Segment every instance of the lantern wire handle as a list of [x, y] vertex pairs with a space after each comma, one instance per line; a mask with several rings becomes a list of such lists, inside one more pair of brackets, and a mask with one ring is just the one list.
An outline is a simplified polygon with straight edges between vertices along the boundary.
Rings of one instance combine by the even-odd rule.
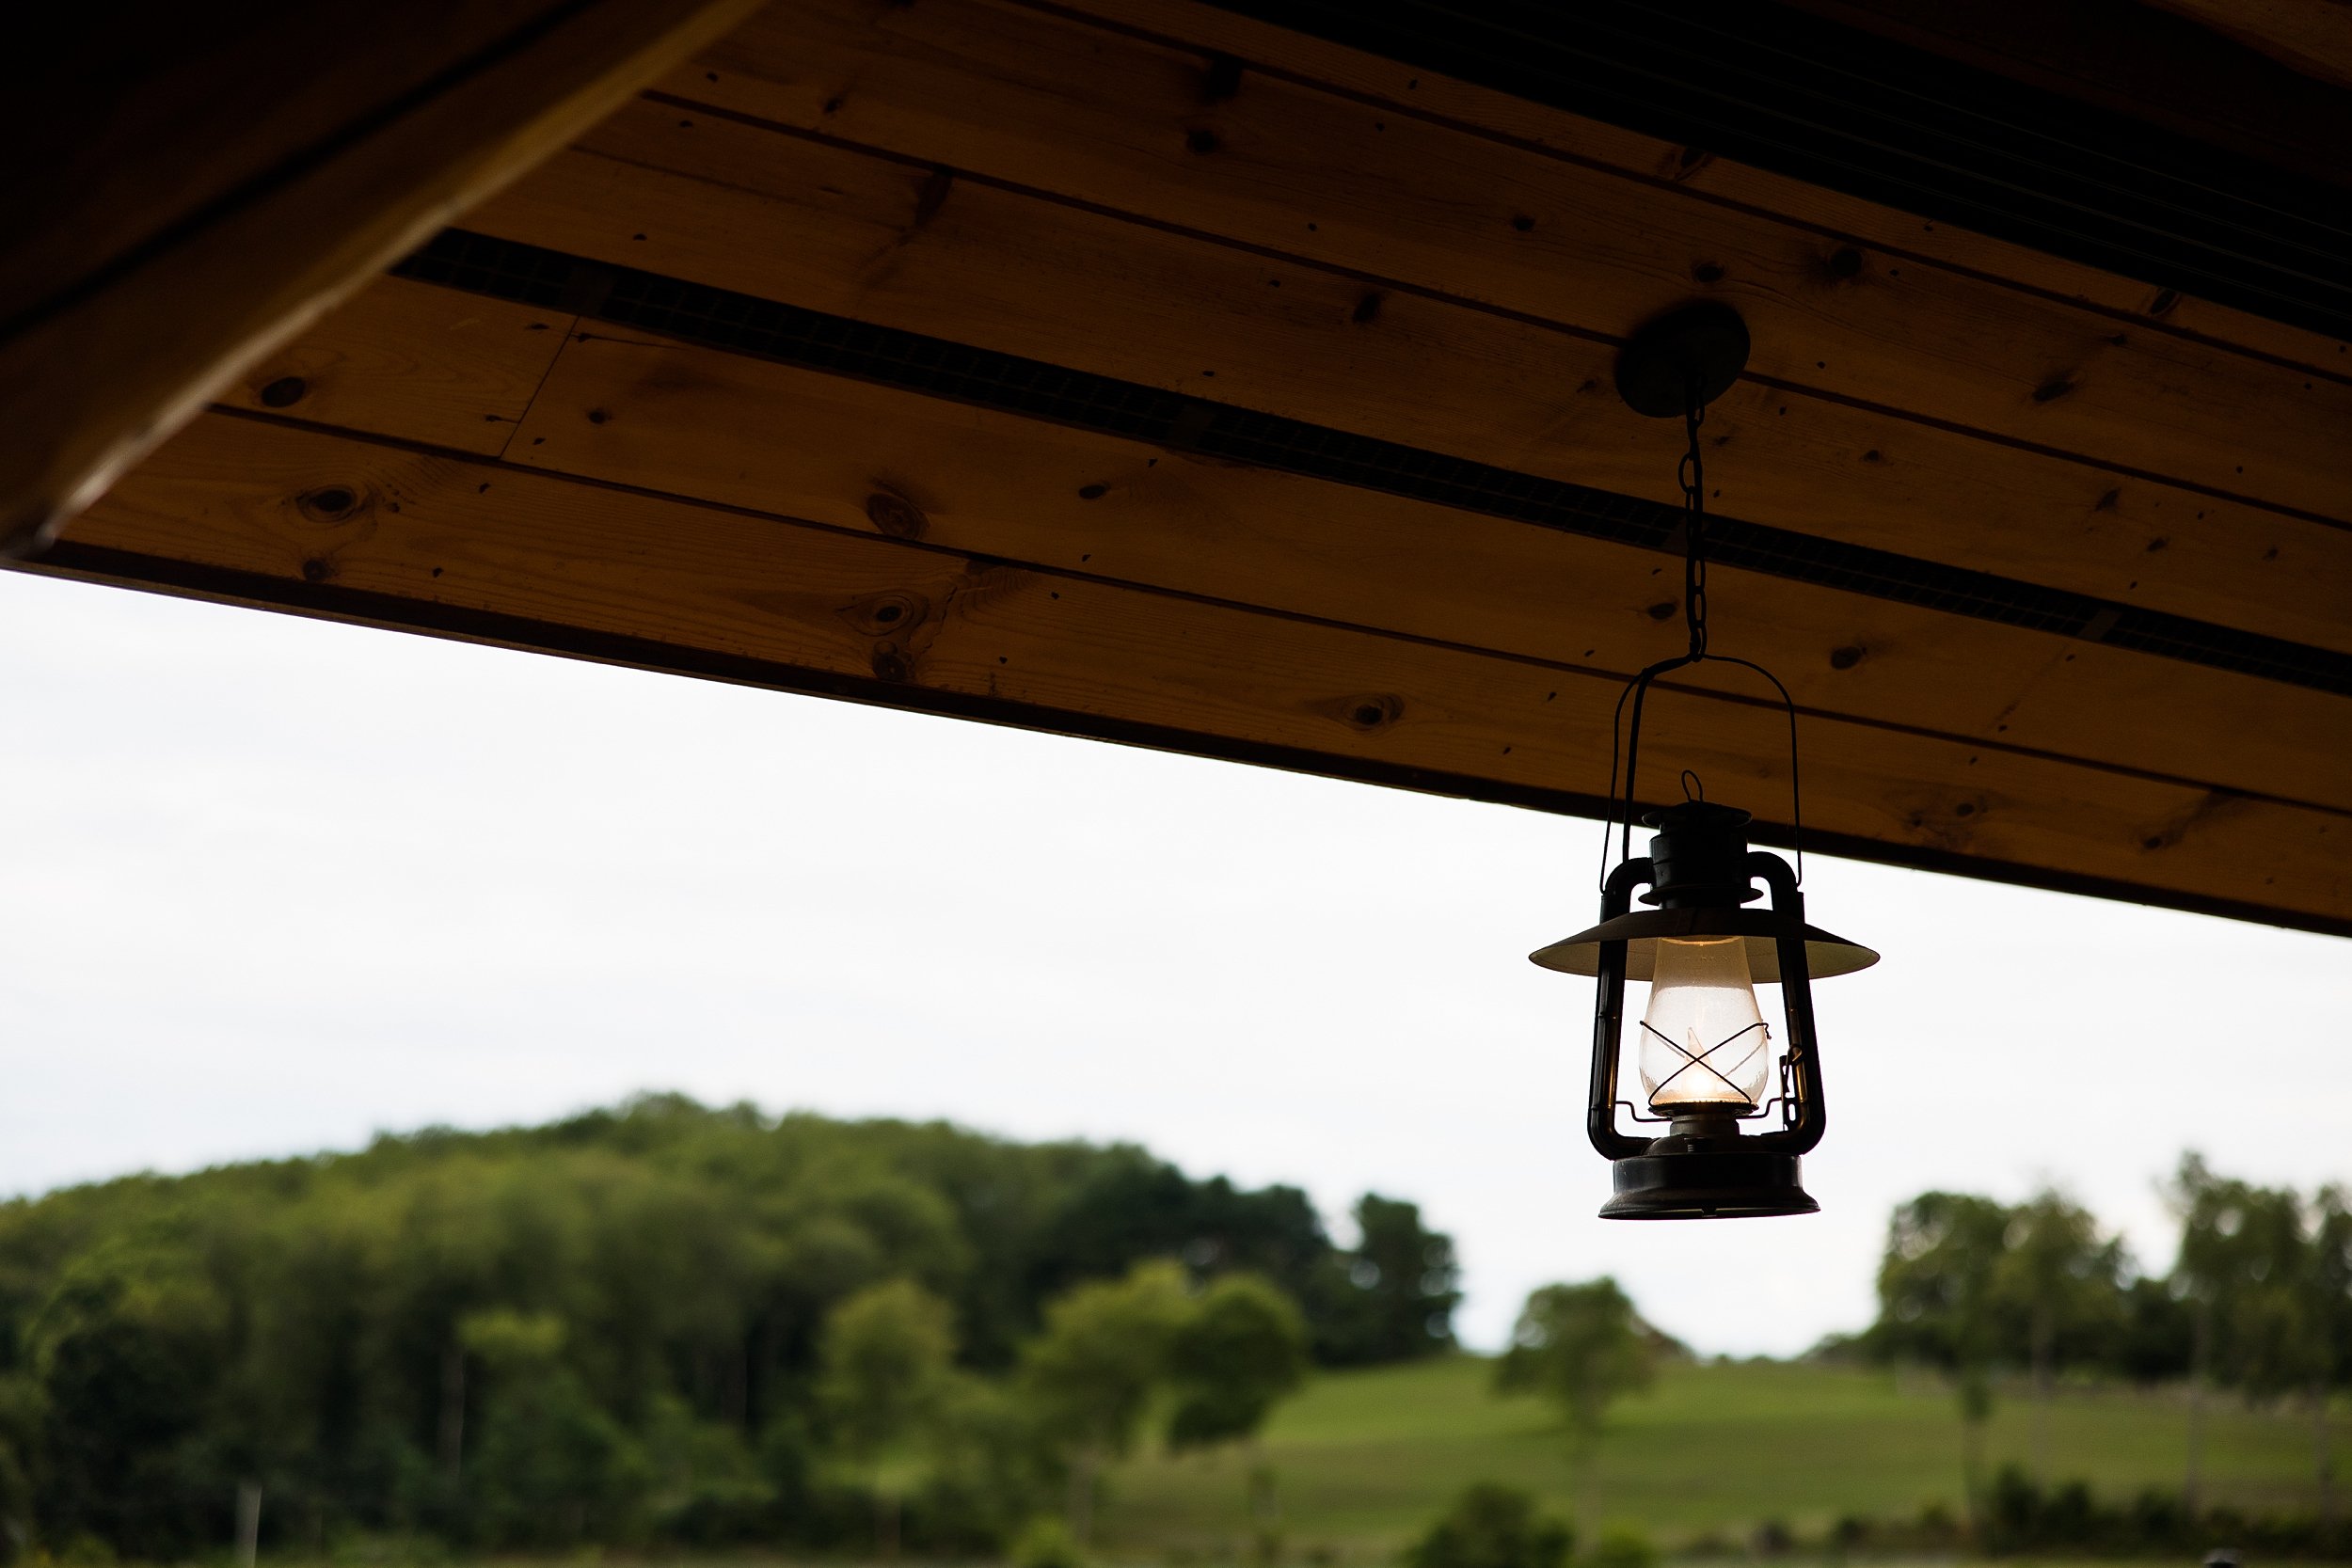
[[[1610, 835], [1618, 833], [1618, 861], [1630, 859], [1630, 837], [1636, 801], [1635, 780], [1642, 720], [1650, 685], [1661, 675], [1707, 661], [1737, 665], [1760, 674], [1777, 692], [1788, 721], [1792, 812], [1791, 843], [1795, 854], [1797, 885], [1802, 888], [1804, 873], [1801, 781], [1799, 771], [1796, 708], [1786, 686], [1767, 669], [1750, 660], [1708, 653], [1703, 452], [1700, 436], [1706, 408], [1695, 366], [1686, 381], [1685, 418], [1687, 447], [1677, 472], [1684, 499], [1685, 618], [1689, 640], [1686, 654], [1645, 667], [1621, 692], [1613, 719], [1610, 812], [1604, 822], [1599, 884], [1605, 889], [1610, 870]], [[1687, 798], [1704, 800], [1703, 785], [1692, 796], [1696, 775], [1687, 768], [1682, 773]], [[1628, 698], [1632, 704], [1630, 732], [1624, 727]], [[1624, 763], [1624, 792], [1617, 789], [1620, 755]]]

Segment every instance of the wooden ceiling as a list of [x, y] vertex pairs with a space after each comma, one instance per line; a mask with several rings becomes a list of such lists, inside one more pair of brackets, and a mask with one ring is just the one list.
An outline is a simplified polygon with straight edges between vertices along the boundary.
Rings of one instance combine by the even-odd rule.
[[[1777, 672], [1801, 705], [1806, 843], [1860, 856], [2352, 934], [2352, 358], [2344, 341], [1187, 0], [782, 0], [701, 52], [236, 384], [73, 525], [30, 569], [1573, 812], [1607, 793], [1612, 713], [1627, 675], [1683, 644], [1673, 515], [1680, 430], [1630, 414], [1611, 388], [1615, 348], [1645, 319], [1692, 297], [1733, 303], [1756, 341], [1748, 373], [1707, 416], [1714, 646]], [[1655, 705], [1645, 753], [1789, 834], [1786, 729], [1756, 686], [1703, 670]]]

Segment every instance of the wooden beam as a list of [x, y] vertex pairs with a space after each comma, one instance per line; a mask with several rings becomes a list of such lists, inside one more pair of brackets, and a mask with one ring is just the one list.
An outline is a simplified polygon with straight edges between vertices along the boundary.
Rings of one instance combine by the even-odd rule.
[[[533, 244], [1630, 495], [1673, 501], [1676, 433], [1629, 412], [1612, 390], [1613, 341], [1125, 219], [998, 185], [648, 102], [626, 109], [468, 220], [475, 228]], [[2341, 527], [1751, 380], [1708, 411], [1722, 512], [1748, 519], [2352, 652], [2352, 535]]]
[[[441, 452], [405, 450], [223, 414], [199, 421], [91, 512], [38, 568], [770, 685], [809, 689], [1534, 804], [1590, 806], [1591, 794], [1570, 792], [1600, 770], [1617, 683], [1608, 676], [979, 558], [928, 544], [593, 485]], [[2352, 863], [2344, 816], [1849, 721], [1816, 719], [1805, 725], [1806, 818], [1816, 847], [2352, 932]], [[1696, 694], [1661, 705], [1652, 752], [1661, 767], [1689, 766], [1784, 829], [1782, 733], [1771, 709]]]
[[1109, 211], [1613, 338], [1694, 293], [1735, 302], [1756, 337], [1753, 378], [2311, 514], [2352, 521], [2352, 474], [2332, 455], [2352, 427], [2352, 382], [2296, 371], [1933, 264], [1851, 244], [1766, 214], [1744, 213], [1422, 116], [1397, 115], [1286, 78], [1216, 73], [1205, 55], [1003, 3], [875, 8], [853, 0], [782, 0], [670, 80], [672, 91], [694, 101], [1091, 204]]
[[9, 99], [10, 240], [0, 247], [0, 416], [10, 435], [0, 453], [0, 549], [27, 547], [80, 509], [151, 445], [347, 292], [752, 9], [752, 0], [429, 0], [420, 5], [299, 5], [265, 0], [223, 20], [208, 8], [151, 4], [71, 13], [28, 91]]

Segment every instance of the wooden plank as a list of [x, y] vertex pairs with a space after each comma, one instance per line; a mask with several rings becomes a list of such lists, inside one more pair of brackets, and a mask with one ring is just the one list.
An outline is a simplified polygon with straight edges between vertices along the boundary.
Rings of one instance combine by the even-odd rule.
[[[2151, 323], [2341, 377], [2352, 369], [2352, 348], [2334, 339], [2075, 262], [1720, 157], [1702, 148], [1677, 145], [1267, 24], [1200, 0], [1083, 0], [1067, 8], [1174, 46], [1232, 55], [1250, 70], [1280, 73], [1351, 95], [1392, 113], [1431, 117], [1747, 209], [1782, 215], [1836, 239], [1958, 269], [2095, 307], [2135, 325]], [[1934, 18], [1913, 8], [1913, 20]]]
[[1694, 293], [1736, 302], [1756, 330], [1755, 376], [2338, 519], [2352, 518], [2352, 471], [2333, 456], [2352, 429], [2352, 388], [2161, 331], [2122, 329], [2107, 316], [1947, 268], [1830, 243], [1807, 229], [1418, 118], [1396, 116], [1285, 79], [1210, 80], [1200, 55], [1000, 3], [876, 8], [856, 0], [781, 0], [670, 81], [697, 101], [1384, 279], [1614, 337]]
[[[1649, 499], [1675, 502], [1676, 431], [1629, 413], [1611, 390], [1612, 343], [1086, 211], [976, 181], [937, 182], [930, 170], [646, 103], [630, 107], [468, 219], [474, 228], [555, 248]], [[1844, 403], [1742, 382], [1708, 414], [1720, 508], [1727, 515], [2352, 652], [2352, 532], [1871, 412]]]
[[502, 451], [575, 322], [573, 316], [386, 277], [327, 316], [297, 341], [255, 363], [218, 400], [227, 406], [283, 412], [304, 420], [492, 455]]
[[[568, 344], [509, 451], [518, 461], [555, 471], [925, 541], [962, 551], [1574, 666], [1619, 680], [1684, 646], [1678, 565], [1655, 552], [1308, 479], [1176, 454], [1143, 444], [725, 354], [592, 333]], [[2256, 794], [2352, 811], [2352, 701], [2322, 692], [1719, 566], [1709, 574], [1714, 645], [1767, 664], [1807, 709], [1935, 732], [1973, 745], [2024, 748]], [[1765, 694], [1753, 675], [1721, 669], [1704, 683], [1741, 696]]]
[[[73, 178], [30, 180], [34, 205], [13, 205], [5, 275], [13, 309], [0, 329], [0, 418], [11, 436], [0, 451], [0, 550], [35, 545], [205, 401], [396, 257], [747, 12], [751, 0], [437, 1], [417, 8], [337, 3], [317, 15], [269, 3], [225, 24], [217, 46], [174, 51], [183, 8], [149, 4], [72, 27], [77, 47], [8, 108], [42, 131], [10, 145], [46, 173], [45, 149], [79, 135], [97, 102], [119, 129], [65, 158]], [[165, 47], [148, 49], [124, 89], [122, 54], [144, 22], [158, 24]], [[121, 218], [86, 231], [75, 221], [96, 206]], [[295, 110], [270, 106], [291, 81]]]
[[[1437, 787], [1526, 798], [1600, 776], [1616, 682], [1584, 673], [970, 557], [927, 546], [598, 487], [451, 455], [411, 451], [231, 415], [202, 419], [91, 512], [52, 566], [110, 580], [199, 587], [236, 597], [668, 667], [723, 668], [737, 678], [845, 691], [906, 706], [945, 705], [1086, 734], [1139, 724], [1188, 750], [1263, 745], [1321, 770], [1426, 778]], [[1804, 729], [1807, 824], [1845, 851], [2248, 913], [2352, 931], [2352, 863], [2344, 816], [1868, 725], [1820, 719]], [[1759, 707], [1697, 696], [1661, 705], [1650, 752], [1661, 769], [1688, 766], [1772, 821], [1781, 779], [1775, 715]]]

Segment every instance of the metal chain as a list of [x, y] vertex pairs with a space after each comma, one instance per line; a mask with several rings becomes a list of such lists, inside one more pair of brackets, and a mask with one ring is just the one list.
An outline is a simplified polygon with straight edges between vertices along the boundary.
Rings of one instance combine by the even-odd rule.
[[1706, 411], [1694, 386], [1686, 407], [1688, 449], [1677, 468], [1684, 498], [1686, 563], [1685, 611], [1689, 639], [1689, 657], [1695, 661], [1706, 657], [1708, 644], [1703, 455], [1699, 434]]
[[[1685, 414], [1687, 449], [1677, 469], [1684, 499], [1685, 615], [1689, 640], [1687, 656], [1652, 664], [1634, 678], [1620, 695], [1612, 727], [1610, 815], [1604, 824], [1600, 884], [1605, 892], [1610, 873], [1610, 837], [1617, 832], [1619, 860], [1629, 858], [1635, 802], [1635, 772], [1645, 694], [1657, 676], [1708, 658], [1705, 497], [1701, 432], [1706, 407], [1695, 380], [1689, 389]], [[1789, 735], [1792, 843], [1796, 856], [1795, 876], [1801, 888], [1804, 873], [1802, 799], [1794, 703], [1784, 685], [1759, 664], [1731, 657], [1724, 661], [1753, 671], [1772, 685], [1788, 718]], [[1703, 800], [1705, 792], [1692, 788], [1692, 775], [1685, 771], [1686, 797]], [[1631, 703], [1631, 734], [1623, 733], [1629, 698]], [[1624, 764], [1622, 796], [1618, 786], [1620, 759]]]

